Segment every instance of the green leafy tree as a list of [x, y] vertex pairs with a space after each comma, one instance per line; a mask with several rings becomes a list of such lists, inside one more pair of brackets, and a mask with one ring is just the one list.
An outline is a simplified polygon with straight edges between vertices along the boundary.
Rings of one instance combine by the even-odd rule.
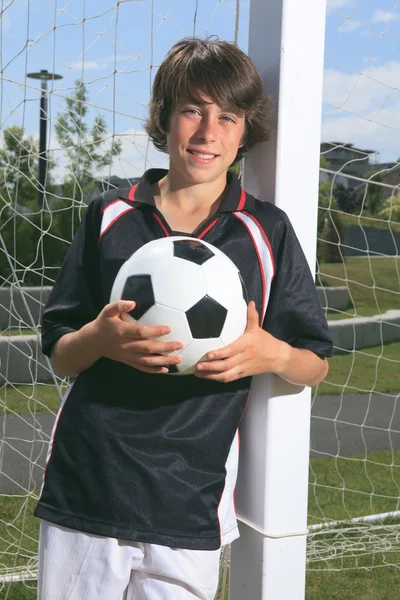
[[66, 178], [63, 187], [63, 194], [84, 201], [86, 196], [99, 172], [112, 163], [113, 158], [121, 153], [121, 141], [113, 140], [110, 145], [107, 141], [107, 127], [104, 118], [96, 114], [92, 126], [88, 122], [88, 94], [86, 86], [78, 79], [74, 96], [66, 99], [66, 108], [64, 112], [59, 114], [55, 126], [55, 130], [58, 141], [66, 153], [69, 159]]
[[55, 204], [51, 159], [47, 164], [46, 186], [45, 195], [46, 201], [41, 211], [38, 206], [38, 143], [20, 127], [14, 126], [3, 130], [0, 151], [0, 285], [12, 285], [16, 280], [25, 285], [40, 285], [44, 274], [46, 283], [51, 283], [46, 278], [48, 274], [54, 277], [54, 271], [52, 267], [60, 265], [69, 244], [62, 230], [65, 226], [64, 220], [65, 212], [58, 209], [67, 208], [71, 204], [60, 200]]
[[382, 183], [382, 177], [380, 173], [374, 176], [370, 174], [366, 174], [366, 179], [372, 178], [367, 185], [366, 197], [365, 201], [365, 205], [369, 214], [374, 215], [378, 214], [382, 207], [383, 201], [383, 187], [379, 185], [375, 185], [375, 183]]
[[39, 150], [37, 142], [33, 138], [25, 133], [22, 127], [16, 126], [11, 126], [3, 131], [2, 140], [2, 146], [0, 149], [0, 190], [2, 207], [17, 203], [23, 207], [37, 208], [37, 199], [38, 193], [35, 184], [38, 185], [38, 154]]
[[329, 180], [320, 184], [319, 191], [318, 227], [317, 257], [320, 262], [331, 263], [342, 262], [342, 257], [339, 249], [340, 243], [343, 243], [344, 237], [344, 232], [339, 213], [337, 211], [338, 208], [336, 198], [331, 194], [332, 184]]
[[390, 198], [389, 198], [384, 202], [382, 207], [378, 214], [380, 218], [396, 223], [400, 223], [400, 191], [397, 194]]
[[358, 213], [360, 212], [362, 203], [362, 195], [353, 188], [348, 188], [341, 184], [335, 184], [335, 197], [338, 206], [341, 211], [351, 214]]
[[320, 168], [324, 169], [328, 169], [330, 166], [330, 164], [328, 160], [322, 155], [320, 155]]

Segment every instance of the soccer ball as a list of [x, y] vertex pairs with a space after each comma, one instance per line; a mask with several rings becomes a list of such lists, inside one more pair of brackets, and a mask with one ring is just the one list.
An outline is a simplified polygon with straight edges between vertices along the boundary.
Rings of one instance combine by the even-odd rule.
[[146, 325], [167, 325], [172, 328], [170, 333], [157, 339], [161, 341], [180, 341], [183, 345], [182, 349], [172, 353], [181, 355], [181, 363], [169, 367], [169, 373], [185, 375], [194, 373], [196, 364], [208, 352], [230, 344], [245, 332], [247, 317], [247, 295], [244, 283], [236, 266], [223, 252], [206, 242], [191, 237], [172, 236], [149, 242], [134, 253], [121, 267], [115, 279], [111, 293], [110, 302], [118, 300], [133, 300], [137, 303], [133, 310], [122, 315], [123, 319]]

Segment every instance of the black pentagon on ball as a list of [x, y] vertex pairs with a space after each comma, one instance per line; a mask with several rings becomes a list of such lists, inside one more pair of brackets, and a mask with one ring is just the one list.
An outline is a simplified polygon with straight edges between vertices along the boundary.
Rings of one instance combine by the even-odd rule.
[[227, 309], [207, 295], [185, 312], [192, 336], [192, 337], [197, 339], [214, 338], [218, 338], [220, 335], [224, 326], [227, 314]]
[[124, 286], [121, 299], [126, 300], [135, 301], [136, 305], [128, 314], [136, 320], [140, 319], [155, 303], [153, 288], [151, 278], [151, 276], [146, 274], [142, 274], [138, 275], [132, 275], [127, 278]]
[[196, 264], [201, 265], [214, 256], [214, 253], [206, 246], [198, 240], [192, 239], [194, 240], [179, 240], [173, 242], [174, 248], [174, 256], [179, 258], [184, 259]]

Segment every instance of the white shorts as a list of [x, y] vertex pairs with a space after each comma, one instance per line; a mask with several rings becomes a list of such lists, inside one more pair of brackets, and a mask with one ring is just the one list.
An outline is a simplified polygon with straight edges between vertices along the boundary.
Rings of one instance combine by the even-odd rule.
[[72, 530], [41, 520], [40, 528], [38, 589], [38, 600], [214, 600], [218, 585], [220, 549], [213, 551], [200, 551], [172, 548], [146, 543], [139, 543], [97, 536]]

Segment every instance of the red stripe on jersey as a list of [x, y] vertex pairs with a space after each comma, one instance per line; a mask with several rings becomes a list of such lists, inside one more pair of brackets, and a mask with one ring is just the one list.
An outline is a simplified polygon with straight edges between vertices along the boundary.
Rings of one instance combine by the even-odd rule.
[[255, 240], [250, 229], [246, 223], [241, 219], [235, 215], [234, 215], [246, 228], [251, 239], [256, 252], [259, 264], [260, 271], [262, 279], [262, 285], [263, 289], [262, 298], [263, 296], [262, 305], [262, 312], [261, 319], [265, 313], [266, 285], [266, 280], [263, 265], [259, 251]]
[[236, 210], [239, 211], [241, 211], [243, 208], [245, 204], [246, 198], [246, 194], [243, 188], [241, 190], [241, 195], [240, 200], [238, 206]]
[[134, 201], [135, 193], [138, 186], [138, 184], [136, 184], [131, 187], [128, 195], [129, 199], [129, 200]]
[[162, 221], [158, 215], [153, 211], [153, 214], [156, 219], [161, 227], [166, 237], [170, 237], [170, 235], [169, 233], [162, 222]]
[[198, 237], [198, 239], [202, 239], [207, 232], [217, 223], [218, 219], [219, 218], [216, 218]]
[[270, 280], [273, 280], [276, 272], [276, 270], [274, 258], [270, 242], [264, 230], [258, 220], [251, 214], [245, 211], [244, 210], [244, 214], [250, 218], [257, 226], [261, 233], [268, 248], [270, 254], [273, 271], [272, 279]]

